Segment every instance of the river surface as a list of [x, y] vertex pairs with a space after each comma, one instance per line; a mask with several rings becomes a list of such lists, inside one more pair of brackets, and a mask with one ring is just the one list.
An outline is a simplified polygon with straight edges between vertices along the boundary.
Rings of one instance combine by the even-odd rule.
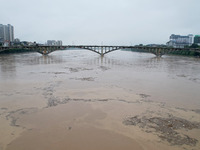
[[46, 56], [36, 53], [0, 54], [0, 150], [36, 150], [41, 149], [58, 150], [77, 150], [81, 149], [94, 150], [130, 149], [145, 150], [147, 149], [158, 150], [200, 149], [200, 58], [176, 56], [164, 56], [160, 58], [156, 58], [153, 54], [130, 52], [131, 51], [116, 51], [108, 54], [103, 57], [89, 51], [83, 50], [67, 50], [63, 51], [57, 51]]

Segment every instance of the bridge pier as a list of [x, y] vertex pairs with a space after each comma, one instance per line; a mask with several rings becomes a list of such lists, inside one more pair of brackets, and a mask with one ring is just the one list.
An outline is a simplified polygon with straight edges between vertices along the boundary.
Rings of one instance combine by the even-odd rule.
[[163, 49], [157, 48], [154, 50], [154, 55], [155, 53], [156, 57], [162, 57], [163, 54], [164, 56], [164, 52], [161, 50]]
[[43, 53], [43, 55], [48, 55], [49, 54], [48, 50], [44, 50]]
[[101, 56], [103, 57], [104, 56], [103, 47], [101, 47]]
[[53, 51], [56, 51], [54, 50], [49, 48], [43, 47], [42, 47], [38, 49], [37, 52], [43, 55], [47, 55]]

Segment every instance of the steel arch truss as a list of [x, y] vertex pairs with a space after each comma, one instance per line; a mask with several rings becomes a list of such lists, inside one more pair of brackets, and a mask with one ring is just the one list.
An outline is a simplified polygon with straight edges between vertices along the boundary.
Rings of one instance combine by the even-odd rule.
[[96, 53], [101, 55], [102, 56], [103, 56], [108, 53], [118, 50], [123, 48], [124, 47], [116, 46], [75, 46], [75, 48], [77, 48], [89, 50]]

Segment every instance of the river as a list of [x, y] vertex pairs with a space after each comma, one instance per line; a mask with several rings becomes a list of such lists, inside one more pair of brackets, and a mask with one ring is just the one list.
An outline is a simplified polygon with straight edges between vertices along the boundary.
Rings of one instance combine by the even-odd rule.
[[27, 150], [46, 149], [53, 150], [57, 149], [61, 150], [68, 149], [77, 150], [81, 149], [110, 150], [132, 149], [145, 150], [145, 149], [160, 150], [192, 149], [196, 150], [200, 148], [200, 76], [200, 59], [191, 57], [173, 56], [165, 55], [160, 58], [155, 57], [153, 54], [132, 52], [128, 51], [117, 51], [107, 54], [103, 57], [86, 50], [67, 50], [63, 51], [56, 51], [46, 56], [36, 53], [0, 54], [0, 150]]

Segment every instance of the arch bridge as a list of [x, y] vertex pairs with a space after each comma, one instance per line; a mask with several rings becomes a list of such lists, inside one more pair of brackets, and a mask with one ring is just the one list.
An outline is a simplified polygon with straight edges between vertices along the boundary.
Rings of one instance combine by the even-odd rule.
[[66, 49], [75, 48], [88, 50], [96, 53], [102, 56], [103, 56], [108, 53], [118, 50], [123, 49], [134, 49], [143, 52], [148, 52], [154, 54], [158, 57], [160, 57], [165, 54], [176, 51], [181, 51], [185, 50], [200, 53], [200, 49], [198, 48], [177, 48], [161, 47], [157, 47], [139, 46], [107, 46], [89, 45], [76, 45], [58, 46], [50, 46], [36, 45], [34, 46], [18, 46], [0, 47], [0, 52], [2, 52], [8, 50], [27, 49], [25, 50], [35, 51], [43, 55], [48, 55], [48, 54], [58, 50], [62, 50]]

